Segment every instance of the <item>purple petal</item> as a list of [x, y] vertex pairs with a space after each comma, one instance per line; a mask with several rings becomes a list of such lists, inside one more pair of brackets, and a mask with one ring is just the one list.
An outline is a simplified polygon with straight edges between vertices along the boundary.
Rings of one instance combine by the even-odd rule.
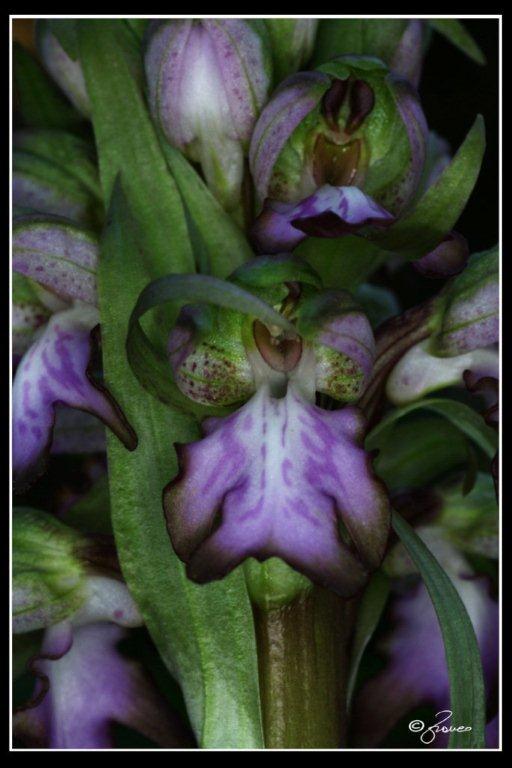
[[112, 724], [116, 722], [127, 725], [139, 731], [159, 745], [170, 747], [180, 745], [183, 734], [161, 695], [139, 664], [124, 657], [117, 649], [117, 644], [127, 636], [126, 631], [115, 625], [107, 623], [97, 623], [75, 629], [71, 649], [60, 658], [52, 660], [43, 654], [37, 663], [36, 673], [49, 684], [48, 692], [37, 706], [18, 712], [14, 718], [14, 733], [31, 746], [41, 746], [53, 749], [97, 749], [114, 747]]
[[394, 217], [356, 186], [338, 187], [323, 185], [312, 195], [297, 204], [280, 203], [272, 200], [266, 201], [263, 211], [255, 222], [251, 235], [259, 251], [270, 254], [293, 250], [306, 236], [335, 238], [354, 233], [368, 225], [384, 226], [393, 223]]
[[[265, 386], [241, 409], [228, 417], [205, 422], [205, 439], [180, 448], [181, 475], [164, 491], [164, 505], [169, 533], [176, 552], [187, 564], [188, 576], [199, 583], [220, 578], [249, 556], [262, 560], [277, 556], [313, 580], [329, 587], [345, 597], [355, 594], [365, 583], [367, 571], [379, 566], [387, 540], [389, 524], [388, 502], [382, 487], [372, 474], [369, 457], [360, 446], [364, 419], [355, 407], [329, 413], [306, 402], [290, 383], [285, 398], [274, 399]], [[338, 530], [338, 520], [343, 522], [354, 544], [350, 548], [342, 540]]]
[[450, 277], [457, 274], [463, 270], [469, 257], [469, 249], [467, 241], [463, 236], [456, 232], [451, 232], [444, 239], [435, 249], [421, 258], [413, 262], [414, 268], [421, 274], [427, 277], [438, 278]]
[[424, 54], [424, 41], [426, 33], [425, 22], [417, 19], [412, 19], [408, 23], [391, 61], [390, 68], [394, 73], [409, 81], [413, 86], [417, 88], [420, 80]]
[[[356, 703], [356, 745], [369, 747], [379, 744], [396, 722], [417, 705], [431, 704], [439, 711], [450, 708], [449, 681], [443, 642], [434, 608], [425, 586], [421, 582], [404, 594], [397, 594], [392, 609], [393, 630], [384, 641], [383, 647], [388, 659], [385, 669], [363, 686]], [[498, 670], [498, 630], [499, 612], [498, 605], [489, 595], [487, 579], [471, 577], [469, 566], [464, 566], [456, 551], [450, 548], [458, 570], [449, 574], [471, 618], [481, 652], [487, 695], [491, 692]], [[430, 747], [447, 746], [439, 733]]]
[[98, 255], [98, 242], [92, 235], [69, 222], [32, 219], [20, 221], [14, 228], [12, 242], [13, 270], [31, 278], [65, 300], [77, 299], [92, 304], [96, 304], [96, 271]]
[[44, 455], [51, 442], [55, 415], [54, 406], [59, 403], [90, 412], [102, 419], [129, 448], [133, 449], [136, 444], [136, 437], [118, 407], [105, 390], [93, 384], [88, 375], [88, 370], [91, 352], [91, 330], [98, 322], [97, 310], [84, 305], [54, 315], [40, 336], [23, 358], [17, 370], [12, 393], [13, 423], [13, 466], [15, 477], [22, 482], [31, 473], [37, 471]]
[[249, 156], [250, 166], [258, 197], [263, 202], [269, 195], [269, 185], [275, 163], [281, 151], [293, 132], [303, 120], [318, 104], [323, 94], [331, 85], [331, 80], [327, 75], [317, 72], [301, 72], [286, 79], [276, 90], [258, 119], [252, 135]]

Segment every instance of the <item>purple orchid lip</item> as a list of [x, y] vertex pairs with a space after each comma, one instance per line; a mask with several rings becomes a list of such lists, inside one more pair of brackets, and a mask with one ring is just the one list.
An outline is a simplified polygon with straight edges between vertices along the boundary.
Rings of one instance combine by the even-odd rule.
[[[188, 577], [201, 583], [221, 578], [248, 557], [262, 561], [271, 557], [279, 557], [311, 579], [348, 598], [358, 592], [366, 582], [368, 571], [379, 566], [389, 533], [389, 507], [384, 489], [371, 472], [369, 456], [360, 445], [364, 424], [360, 412], [351, 406], [331, 413], [306, 402], [294, 385], [290, 384], [285, 398], [275, 399], [264, 385], [243, 408], [228, 417], [204, 421], [205, 439], [178, 448], [181, 474], [164, 489], [163, 502], [171, 541], [179, 557], [186, 562]], [[340, 520], [351, 541], [345, 542], [338, 528]]]
[[251, 234], [254, 242], [259, 252], [272, 254], [293, 250], [306, 236], [336, 238], [355, 233], [367, 226], [388, 226], [395, 221], [394, 217], [371, 198], [355, 186], [336, 187], [326, 184], [318, 189], [315, 193], [298, 203], [282, 203], [271, 200], [266, 201], [262, 212], [256, 221]]
[[42, 333], [23, 358], [17, 370], [13, 386], [13, 468], [17, 486], [22, 485], [41, 470], [45, 454], [50, 445], [55, 416], [54, 407], [57, 402], [93, 413], [105, 422], [124, 443], [126, 447], [133, 450], [137, 443], [135, 434], [107, 390], [92, 379], [89, 372], [91, 352], [91, 329], [98, 323], [97, 312], [94, 308], [82, 305], [54, 315]]
[[14, 718], [14, 732], [27, 746], [54, 749], [106, 749], [115, 747], [111, 724], [117, 722], [130, 726], [163, 747], [190, 746], [190, 736], [172, 713], [151, 679], [138, 663], [123, 656], [116, 647], [127, 635], [126, 630], [113, 624], [101, 622], [79, 627], [71, 636], [62, 632], [61, 627], [52, 627], [47, 631], [42, 652], [32, 663], [32, 670], [38, 679], [34, 696], [28, 704], [16, 712]]

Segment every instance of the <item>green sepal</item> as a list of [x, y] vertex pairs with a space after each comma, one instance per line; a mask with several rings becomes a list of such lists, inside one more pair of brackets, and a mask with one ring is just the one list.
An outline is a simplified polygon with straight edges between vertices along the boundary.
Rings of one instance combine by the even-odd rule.
[[446, 38], [456, 47], [474, 61], [481, 65], [486, 65], [486, 59], [484, 54], [471, 35], [458, 19], [430, 19], [428, 22], [431, 27]]
[[414, 260], [430, 252], [453, 229], [473, 190], [479, 174], [485, 148], [485, 131], [483, 118], [478, 116], [463, 143], [448, 166], [433, 185], [423, 194], [412, 210], [387, 229], [384, 233], [374, 232], [367, 235], [369, 240], [382, 249], [399, 254], [402, 258]]

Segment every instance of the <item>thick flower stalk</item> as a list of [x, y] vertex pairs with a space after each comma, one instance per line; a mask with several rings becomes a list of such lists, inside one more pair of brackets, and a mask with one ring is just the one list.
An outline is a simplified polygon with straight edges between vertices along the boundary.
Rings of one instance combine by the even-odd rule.
[[[180, 473], [163, 494], [168, 528], [176, 552], [187, 564], [188, 576], [200, 582], [222, 577], [247, 558], [261, 560], [278, 557], [313, 580], [347, 598], [358, 592], [381, 560], [388, 536], [389, 512], [385, 491], [372, 474], [369, 457], [361, 446], [365, 428], [361, 412], [351, 406], [329, 411], [315, 405], [315, 392], [321, 392], [345, 403], [356, 400], [369, 377], [373, 356], [373, 336], [367, 319], [345, 293], [321, 293], [307, 284], [270, 282], [275, 263], [264, 258], [265, 279], [251, 284], [297, 326], [294, 335], [229, 310], [205, 311], [185, 309], [170, 338], [169, 350], [176, 381], [186, 396], [202, 403], [234, 404], [252, 395], [251, 399], [231, 416], [203, 421], [204, 440], [179, 448]], [[251, 274], [261, 276], [261, 262], [255, 261], [233, 277], [248, 282]]]
[[259, 201], [264, 206], [253, 230], [253, 238], [260, 251], [269, 253], [292, 249], [307, 236], [335, 237], [354, 232], [370, 225], [389, 225], [410, 206], [419, 185], [424, 163], [427, 134], [426, 122], [415, 91], [408, 83], [393, 76], [381, 61], [369, 57], [345, 56], [323, 65], [313, 72], [300, 73], [289, 78], [276, 90], [259, 118], [251, 140], [250, 162]]
[[233, 211], [241, 205], [244, 162], [254, 124], [266, 100], [271, 82], [271, 64], [266, 31], [261, 23], [235, 19], [156, 22], [146, 50], [145, 63], [149, 102], [154, 119], [172, 145], [182, 150], [189, 159], [200, 165], [208, 185], [226, 210]]

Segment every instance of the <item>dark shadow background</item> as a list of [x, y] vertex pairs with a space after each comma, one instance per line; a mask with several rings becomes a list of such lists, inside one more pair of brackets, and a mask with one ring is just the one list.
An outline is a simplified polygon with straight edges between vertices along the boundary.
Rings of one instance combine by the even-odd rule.
[[468, 239], [471, 252], [477, 252], [493, 246], [498, 240], [498, 219], [499, 193], [498, 189], [499, 135], [499, 21], [494, 19], [472, 20], [464, 19], [463, 23], [479, 45], [487, 59], [486, 67], [476, 64], [463, 54], [437, 32], [433, 33], [419, 89], [429, 126], [449, 141], [453, 152], [460, 145], [478, 113], [484, 116], [486, 128], [487, 147], [481, 172], [475, 189], [457, 225], [457, 229]]

